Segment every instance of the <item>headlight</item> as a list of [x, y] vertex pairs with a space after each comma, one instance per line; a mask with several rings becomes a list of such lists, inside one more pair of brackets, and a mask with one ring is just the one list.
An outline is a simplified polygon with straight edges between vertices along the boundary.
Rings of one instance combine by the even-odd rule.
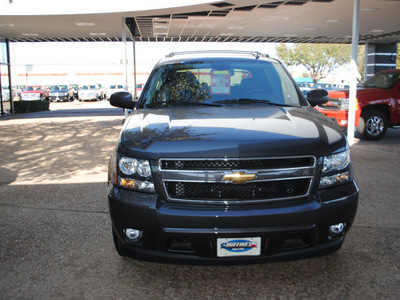
[[[349, 99], [347, 98], [342, 98], [341, 100], [340, 98], [340, 102], [339, 109], [342, 110], [349, 110]], [[356, 98], [355, 103], [355, 108], [357, 111], [358, 107], [358, 101]]]
[[137, 170], [138, 160], [131, 158], [126, 157], [122, 157], [119, 162], [119, 167], [122, 173], [126, 175], [131, 175], [135, 173], [136, 173]]
[[322, 188], [328, 187], [330, 186], [347, 182], [351, 180], [350, 167], [351, 160], [350, 159], [350, 150], [345, 151], [340, 153], [327, 156], [324, 157], [323, 167], [319, 187]]
[[119, 170], [122, 176], [118, 176], [118, 182], [117, 184], [125, 188], [141, 191], [154, 193], [155, 191], [154, 184], [151, 175], [151, 169], [150, 164], [148, 160], [143, 160], [127, 157], [120, 157], [118, 164]]
[[340, 99], [340, 104], [339, 109], [342, 110], [348, 110], [349, 108], [349, 99]]

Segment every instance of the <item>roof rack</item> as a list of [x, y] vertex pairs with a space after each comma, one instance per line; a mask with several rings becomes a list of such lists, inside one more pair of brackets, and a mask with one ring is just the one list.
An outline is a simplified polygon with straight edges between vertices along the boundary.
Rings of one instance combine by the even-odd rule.
[[166, 58], [171, 58], [177, 55], [184, 55], [197, 54], [206, 53], [210, 54], [214, 53], [219, 54], [237, 54], [250, 55], [255, 57], [255, 59], [259, 59], [261, 57], [269, 58], [269, 54], [263, 54], [259, 52], [255, 51], [250, 51], [230, 50], [200, 50], [196, 51], [192, 51], [174, 52], [169, 53], [171, 54], [166, 55]]

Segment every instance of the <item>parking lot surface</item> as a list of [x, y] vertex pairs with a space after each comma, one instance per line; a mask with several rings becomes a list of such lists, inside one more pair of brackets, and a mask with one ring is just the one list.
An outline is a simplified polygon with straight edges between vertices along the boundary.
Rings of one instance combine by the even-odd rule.
[[355, 222], [340, 251], [332, 255], [287, 262], [231, 266], [200, 266], [153, 263], [118, 257], [113, 245], [106, 193], [106, 177], [108, 158], [116, 143], [122, 124], [123, 114], [121, 109], [112, 108], [107, 101], [80, 103], [75, 101], [68, 103], [51, 103], [51, 111], [0, 117], [0, 299], [174, 299], [302, 299], [398, 299], [400, 292], [400, 217], [399, 189], [400, 151], [400, 130], [389, 129], [387, 135], [379, 141], [357, 141], [352, 147], [355, 176], [360, 189], [359, 206]]

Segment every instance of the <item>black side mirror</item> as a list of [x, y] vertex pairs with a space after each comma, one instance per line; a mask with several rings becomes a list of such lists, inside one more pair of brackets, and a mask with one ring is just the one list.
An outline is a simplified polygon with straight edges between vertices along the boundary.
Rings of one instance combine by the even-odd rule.
[[307, 101], [311, 104], [309, 105], [315, 106], [323, 104], [329, 101], [329, 95], [327, 91], [323, 89], [313, 89], [315, 90], [310, 90], [307, 94]]
[[114, 106], [127, 109], [132, 109], [134, 108], [136, 103], [133, 101], [131, 93], [124, 91], [120, 91], [122, 92], [117, 92], [111, 95], [110, 99], [110, 103], [113, 107]]

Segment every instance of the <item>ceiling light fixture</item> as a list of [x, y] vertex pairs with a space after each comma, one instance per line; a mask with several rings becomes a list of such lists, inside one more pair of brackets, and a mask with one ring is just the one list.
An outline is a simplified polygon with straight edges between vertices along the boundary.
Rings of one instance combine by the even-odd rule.
[[231, 26], [226, 29], [228, 30], [240, 30], [244, 28], [243, 26]]
[[360, 12], [373, 12], [379, 10], [376, 8], [360, 8]]
[[379, 29], [374, 29], [376, 30], [371, 30], [368, 32], [375, 33], [380, 33], [385, 32], [385, 30]]
[[82, 22], [76, 22], [75, 24], [80, 27], [91, 27], [96, 25], [94, 23]]
[[256, 21], [260, 18], [256, 17], [242, 17], [241, 19], [245, 21]]
[[334, 23], [339, 23], [343, 20], [332, 19], [328, 19], [330, 20], [325, 20], [324, 23], [331, 23], [329, 24]]
[[90, 33], [91, 36], [106, 36], [106, 33]]

